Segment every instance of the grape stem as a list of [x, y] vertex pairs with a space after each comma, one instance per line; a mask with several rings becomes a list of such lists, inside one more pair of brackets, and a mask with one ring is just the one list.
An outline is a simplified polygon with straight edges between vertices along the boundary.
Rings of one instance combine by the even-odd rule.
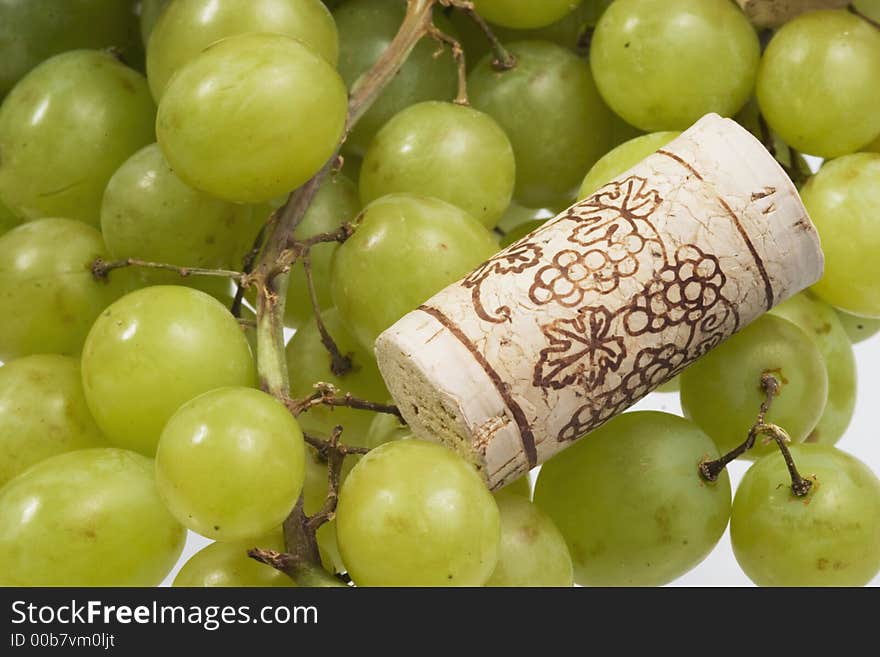
[[429, 35], [441, 44], [441, 48], [435, 56], [442, 54], [444, 44], [449, 46], [457, 66], [458, 85], [456, 98], [452, 101], [456, 104], [465, 106], [469, 105], [467, 90], [467, 70], [464, 50], [458, 41], [432, 24], [428, 29]]
[[315, 321], [321, 338], [321, 342], [330, 355], [330, 368], [332, 373], [337, 376], [343, 376], [351, 370], [352, 366], [351, 354], [342, 354], [334, 340], [327, 329], [322, 317], [314, 283], [311, 262], [310, 248], [306, 248], [301, 256], [309, 296]]
[[776, 376], [770, 372], [764, 372], [761, 377], [760, 386], [765, 396], [762, 402], [755, 422], [751, 428], [744, 442], [718, 459], [712, 460], [705, 460], [699, 464], [699, 470], [701, 477], [707, 481], [714, 482], [727, 465], [753, 447], [758, 436], [765, 436], [775, 441], [786, 463], [791, 479], [791, 489], [794, 495], [800, 497], [804, 496], [811, 490], [812, 482], [802, 477], [796, 467], [792, 456], [787, 444], [792, 441], [786, 431], [777, 425], [766, 422], [766, 416], [770, 409], [773, 400], [779, 392], [780, 383]]
[[472, 1], [468, 0], [439, 0], [441, 5], [460, 11], [477, 24], [477, 25], [484, 34], [489, 42], [494, 55], [492, 66], [496, 71], [503, 71], [513, 69], [517, 64], [515, 56], [506, 49], [483, 18], [477, 12]]
[[290, 412], [296, 417], [314, 406], [321, 405], [352, 408], [352, 409], [383, 413], [394, 415], [402, 424], [406, 423], [397, 406], [370, 401], [355, 397], [349, 393], [340, 394], [337, 388], [331, 384], [320, 382], [314, 385], [315, 392], [305, 398], [293, 399], [288, 396], [282, 400]]
[[176, 272], [182, 277], [186, 277], [194, 275], [220, 277], [241, 281], [244, 276], [242, 272], [230, 270], [193, 267], [185, 267], [164, 263], [159, 263], [133, 258], [129, 258], [113, 261], [106, 261], [98, 257], [91, 265], [91, 272], [96, 279], [105, 279], [112, 270], [130, 267], [139, 267], [166, 270]]

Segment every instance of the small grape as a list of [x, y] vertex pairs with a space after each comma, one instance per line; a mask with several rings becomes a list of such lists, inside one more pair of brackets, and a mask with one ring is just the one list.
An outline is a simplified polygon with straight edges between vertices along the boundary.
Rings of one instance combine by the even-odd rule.
[[808, 12], [785, 24], [772, 39], [763, 56], [758, 76], [756, 93], [762, 112], [770, 127], [795, 149], [821, 157], [832, 158], [854, 152], [880, 135], [880, 86], [876, 82], [880, 77], [880, 32], [863, 20], [845, 10]]
[[97, 258], [110, 259], [100, 233], [84, 223], [68, 219], [43, 219], [21, 225], [0, 237], [0, 316], [8, 319], [0, 322], [0, 360], [8, 360], [38, 353], [79, 354], [86, 336], [94, 320], [107, 306], [126, 292], [131, 284], [131, 275], [124, 271], [113, 272], [107, 280], [96, 280], [89, 269]]
[[33, 355], [6, 363], [0, 370], [0, 487], [32, 465], [60, 453], [86, 448], [107, 446], [107, 442], [91, 415], [86, 404], [82, 387], [79, 362], [73, 358], [57, 355]]
[[110, 53], [78, 49], [55, 56], [35, 68], [19, 82], [0, 107], [0, 195], [13, 211], [22, 218], [64, 217], [98, 225], [103, 191], [113, 173], [132, 154], [153, 141], [155, 108], [144, 77], [120, 63]]
[[508, 49], [517, 59], [517, 66], [510, 70], [499, 72], [492, 65], [493, 55], [486, 55], [468, 76], [468, 89], [472, 106], [490, 115], [505, 131], [513, 146], [516, 164], [516, 183], [514, 196], [519, 203], [532, 207], [557, 207], [569, 204], [584, 173], [613, 145], [611, 133], [613, 115], [600, 98], [587, 63], [568, 50], [545, 42], [528, 41], [509, 44]]
[[657, 132], [633, 138], [614, 148], [597, 161], [589, 171], [583, 181], [578, 194], [578, 201], [587, 198], [603, 186], [679, 136], [680, 132]]
[[567, 540], [574, 566], [574, 579], [578, 584], [602, 586], [653, 586], [667, 583], [696, 566], [707, 556], [726, 529], [730, 508], [730, 485], [726, 470], [713, 484], [700, 478], [697, 465], [706, 458], [718, 458], [718, 452], [711, 439], [694, 424], [678, 416], [652, 411], [629, 412], [614, 418], [544, 464], [537, 479], [534, 500], [550, 517]]
[[[773, 400], [766, 421], [783, 427], [794, 442], [802, 442], [815, 427], [822, 415], [828, 395], [828, 374], [822, 355], [812, 338], [794, 323], [775, 315], [764, 315], [705, 355], [681, 374], [681, 402], [685, 416], [691, 419], [713, 439], [721, 452], [726, 453], [745, 441], [765, 398], [760, 379], [764, 373], [771, 373], [780, 384], [778, 393]], [[761, 446], [760, 442], [744, 456], [754, 458], [776, 449], [775, 443]]]
[[396, 115], [378, 132], [365, 155], [359, 184], [361, 199], [364, 205], [388, 193], [405, 192], [438, 198], [460, 207], [489, 228], [497, 224], [511, 200], [515, 178], [515, 164], [512, 146], [505, 133], [490, 116], [466, 106], [434, 101], [427, 101], [409, 107]]
[[498, 564], [485, 586], [492, 587], [571, 587], [573, 583], [572, 561], [564, 538], [550, 519], [528, 497], [506, 490], [494, 496], [499, 509], [501, 522], [501, 537]]
[[583, 0], [543, 0], [539, 3], [532, 0], [474, 0], [474, 6], [477, 12], [485, 19], [491, 22], [508, 28], [523, 29], [534, 29], [548, 26], [555, 22], [560, 20], [579, 6]]
[[134, 449], [148, 455], [153, 454], [165, 423], [180, 406], [203, 392], [223, 386], [249, 386], [255, 384], [254, 362], [246, 339], [234, 317], [216, 299], [196, 290], [178, 286], [152, 286], [129, 294], [109, 306], [94, 323], [83, 348], [82, 369], [84, 390], [89, 407], [98, 424], [113, 444]]
[[54, 456], [30, 468], [0, 489], [0, 586], [128, 586], [157, 586], [173, 567], [183, 548], [186, 533], [164, 506], [156, 489], [152, 460], [128, 451], [109, 447], [74, 451]]
[[276, 34], [251, 33], [230, 37], [214, 44], [190, 61], [175, 74], [162, 96], [156, 124], [159, 145], [175, 173], [187, 184], [219, 198], [235, 202], [262, 203], [282, 195], [299, 186], [319, 170], [335, 150], [343, 131], [347, 112], [347, 94], [341, 78], [327, 62], [298, 41]]
[[[456, 94], [456, 67], [448, 47], [438, 56], [438, 44], [429, 37], [423, 37], [417, 44], [401, 68], [354, 127], [345, 144], [346, 154], [363, 155], [378, 130], [397, 113], [413, 104], [428, 100], [451, 100]], [[350, 90], [362, 75], [374, 65], [394, 38], [404, 17], [405, 7], [403, 3], [384, 0], [348, 0], [333, 12], [339, 35], [339, 52], [338, 71]], [[454, 35], [455, 31], [444, 17], [438, 14], [433, 18], [437, 27], [447, 34]]]
[[880, 329], [880, 319], [866, 318], [854, 315], [838, 310], [837, 313], [840, 322], [852, 343], [855, 344], [863, 341], [875, 335]]
[[880, 206], [880, 154], [858, 153], [826, 162], [820, 170], [802, 189], [802, 198], [820, 236], [825, 257], [825, 273], [812, 289], [820, 298], [841, 310], [863, 316], [880, 318], [880, 260], [875, 256], [880, 248], [880, 222], [877, 217]]
[[291, 511], [302, 489], [304, 477], [304, 445], [302, 432], [297, 422], [285, 407], [273, 397], [261, 391], [242, 387], [227, 387], [211, 390], [185, 403], [170, 418], [162, 431], [156, 454], [156, 477], [159, 492], [173, 514], [182, 524], [204, 536], [223, 541], [236, 541], [263, 534], [280, 525]]
[[371, 350], [376, 337], [400, 318], [446, 286], [463, 277], [497, 250], [497, 245], [489, 231], [464, 211], [440, 200], [407, 194], [394, 194], [378, 199], [366, 207], [360, 216], [356, 232], [338, 249], [331, 271], [331, 293], [342, 320], [365, 350]]
[[276, 569], [251, 559], [247, 554], [248, 549], [261, 548], [284, 552], [284, 542], [279, 530], [265, 536], [231, 543], [214, 542], [191, 556], [178, 573], [173, 582], [174, 587], [291, 587], [295, 585], [290, 577]]
[[[287, 364], [290, 378], [290, 392], [295, 397], [305, 397], [314, 392], [314, 385], [320, 381], [333, 385], [342, 393], [351, 393], [354, 397], [381, 402], [390, 396], [379, 371], [373, 353], [363, 349], [345, 327], [336, 308], [321, 313], [325, 327], [335, 342], [341, 354], [348, 355], [352, 366], [345, 374], [337, 375], [332, 372], [330, 354], [322, 343], [316, 322], [312, 321], [301, 327], [288, 343], [286, 349]], [[332, 407], [320, 405], [309, 409], [298, 418], [303, 430], [328, 436], [336, 424], [344, 427], [342, 441], [347, 444], [367, 446], [366, 438], [372, 418], [370, 412], [342, 407]]]
[[211, 0], [179, 0], [170, 5], [154, 25], [147, 50], [147, 70], [150, 87], [156, 100], [160, 100], [173, 74], [215, 42], [228, 37], [249, 33], [274, 33], [294, 38], [325, 59], [330, 65], [335, 66], [338, 55], [338, 39], [335, 24], [329, 11], [319, 0], [225, 0], [221, 3]]
[[825, 303], [805, 293], [800, 293], [770, 311], [796, 324], [810, 336], [822, 355], [826, 367], [828, 382], [828, 398], [822, 415], [815, 427], [804, 441], [834, 444], [841, 438], [849, 424], [853, 414], [856, 400], [856, 364], [850, 340], [835, 311]]
[[730, 526], [734, 554], [739, 564], [752, 581], [761, 586], [860, 586], [869, 582], [880, 570], [880, 482], [870, 469], [857, 459], [829, 445], [795, 445], [790, 448], [793, 459], [802, 476], [813, 482], [805, 498], [795, 497], [790, 488], [791, 481], [782, 455], [777, 452], [763, 457], [747, 471], [737, 490], [733, 505]]
[[601, 95], [611, 108], [630, 124], [647, 131], [684, 130], [706, 113], [715, 112], [724, 116], [732, 116], [746, 103], [752, 93], [760, 57], [760, 47], [756, 33], [740, 10], [727, 0], [617, 0], [604, 12], [596, 27], [590, 48], [590, 64]]
[[363, 586], [480, 586], [488, 580], [496, 566], [499, 552], [500, 524], [498, 507], [486, 486], [472, 466], [456, 454], [440, 445], [416, 440], [405, 440], [387, 443], [371, 451], [357, 463], [342, 486], [336, 518], [339, 547], [349, 573], [356, 584]]

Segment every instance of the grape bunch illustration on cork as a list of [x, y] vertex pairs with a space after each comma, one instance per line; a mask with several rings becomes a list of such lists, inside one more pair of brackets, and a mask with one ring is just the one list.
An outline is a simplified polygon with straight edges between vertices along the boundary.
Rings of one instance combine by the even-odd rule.
[[880, 318], [880, 9], [878, 0], [45, 0], [5, 0], [0, 15], [0, 586], [359, 587], [528, 587], [701, 585], [877, 586], [880, 582], [880, 451], [876, 439]]

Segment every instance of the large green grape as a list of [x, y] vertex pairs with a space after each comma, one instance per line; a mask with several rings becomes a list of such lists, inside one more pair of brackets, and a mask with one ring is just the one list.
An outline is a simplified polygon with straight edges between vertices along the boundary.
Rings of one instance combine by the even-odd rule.
[[[252, 209], [216, 199], [183, 183], [166, 162], [157, 144], [151, 144], [129, 158], [112, 177], [105, 191], [101, 211], [101, 228], [108, 250], [115, 259], [133, 257], [155, 262], [195, 267], [226, 268], [242, 264], [234, 261], [241, 234], [253, 231]], [[142, 269], [138, 273], [148, 281], [180, 281], [180, 277], [173, 272]]]
[[[764, 373], [771, 373], [781, 385], [767, 416], [767, 422], [781, 426], [795, 443], [803, 441], [815, 427], [822, 415], [828, 395], [828, 374], [822, 355], [812, 338], [794, 323], [777, 316], [766, 314], [715, 348], [680, 374], [681, 400], [684, 413], [712, 437], [721, 452], [726, 453], [745, 441], [765, 398], [760, 379]], [[762, 446], [760, 436], [755, 447], [744, 456], [752, 458], [776, 449], [775, 443]]]
[[150, 37], [147, 53], [147, 70], [150, 87], [157, 101], [161, 98], [173, 74], [212, 44], [224, 38], [247, 33], [276, 33], [296, 39], [335, 66], [338, 53], [338, 42], [335, 24], [329, 10], [318, 0], [225, 0], [221, 3], [214, 0], [176, 0], [158, 19]]
[[875, 335], [880, 329], [880, 319], [870, 318], [866, 318], [850, 314], [842, 311], [838, 311], [838, 317], [840, 322], [852, 343], [855, 344], [863, 341]]
[[277, 34], [250, 33], [231, 37], [214, 44], [181, 68], [169, 83], [161, 100], [156, 125], [158, 141], [166, 158], [177, 175], [188, 184], [220, 198], [236, 202], [261, 203], [280, 196], [299, 186], [319, 170], [334, 151], [342, 134], [347, 112], [347, 94], [341, 78], [324, 59], [296, 40]]
[[684, 130], [706, 113], [714, 112], [731, 117], [746, 103], [752, 93], [760, 57], [760, 47], [756, 33], [740, 10], [727, 0], [616, 0], [603, 14], [593, 35], [590, 53], [590, 63], [599, 90], [609, 106], [630, 124], [647, 131]]
[[[340, 377], [332, 372], [330, 355], [322, 343], [316, 322], [312, 321], [302, 326], [288, 343], [286, 349], [287, 364], [290, 378], [290, 392], [295, 397], [305, 397], [314, 392], [314, 384], [322, 382], [334, 385], [343, 393], [350, 393], [356, 397], [382, 403], [390, 397], [372, 353], [363, 349], [343, 324], [336, 309], [328, 309], [321, 314], [325, 326], [341, 353], [351, 358], [352, 369]], [[315, 406], [298, 417], [303, 430], [328, 435], [336, 424], [344, 427], [342, 441], [348, 444], [366, 446], [372, 414], [366, 411], [340, 407]]]
[[265, 534], [282, 523], [296, 503], [303, 486], [305, 449], [301, 429], [289, 411], [274, 397], [253, 388], [223, 387], [204, 393], [182, 405], [170, 418], [163, 429], [156, 453], [156, 475], [159, 492], [174, 516], [184, 525], [204, 536], [223, 541], [235, 541]]
[[0, 237], [0, 318], [0, 359], [7, 360], [37, 353], [79, 354], [86, 336], [94, 320], [108, 305], [127, 291], [131, 277], [126, 271], [113, 272], [106, 281], [96, 280], [89, 269], [96, 258], [109, 258], [100, 233], [95, 229], [81, 222], [68, 219], [43, 219], [19, 226]]
[[106, 446], [107, 442], [91, 415], [83, 394], [79, 361], [73, 358], [57, 355], [33, 355], [6, 363], [0, 370], [0, 487], [30, 466], [56, 454], [83, 448]]
[[496, 495], [495, 499], [499, 509], [501, 522], [501, 536], [498, 563], [492, 575], [485, 585], [492, 587], [570, 587], [573, 583], [572, 561], [564, 538], [548, 516], [525, 496], [506, 490]]
[[471, 108], [451, 103], [428, 101], [411, 106], [397, 114], [377, 133], [364, 158], [359, 185], [361, 200], [365, 204], [389, 193], [405, 192], [435, 197], [462, 208], [489, 228], [495, 226], [510, 203], [515, 181], [515, 164], [512, 146], [505, 133], [491, 117]]
[[[438, 43], [429, 37], [424, 37], [416, 46], [400, 70], [356, 125], [346, 141], [346, 150], [355, 154], [363, 154], [377, 132], [391, 117], [412, 104], [427, 100], [451, 100], [456, 92], [456, 67], [448, 48], [437, 57]], [[339, 52], [338, 71], [350, 89], [357, 81], [383, 54], [399, 29], [405, 13], [405, 3], [385, 0], [348, 0], [333, 13], [339, 33]], [[434, 17], [437, 26], [446, 33], [454, 33], [450, 24], [439, 15]]]
[[489, 231], [464, 211], [443, 201], [407, 194], [395, 194], [378, 199], [365, 208], [360, 216], [355, 233], [338, 249], [331, 272], [331, 293], [342, 320], [365, 349], [371, 350], [376, 337], [396, 321], [448, 285], [463, 277], [497, 250], [497, 245]]
[[73, 49], [114, 47], [129, 64], [142, 64], [143, 56], [138, 38], [138, 26], [134, 0], [1, 0], [0, 9], [0, 99], [29, 71], [44, 60], [56, 54]]
[[289, 577], [280, 571], [252, 559], [247, 554], [248, 549], [261, 548], [284, 552], [284, 542], [279, 530], [265, 536], [230, 543], [215, 542], [207, 546], [190, 557], [177, 574], [173, 583], [173, 587], [291, 587], [295, 585]]
[[178, 286], [153, 286], [133, 292], [115, 302], [100, 315], [91, 330], [83, 347], [82, 370], [86, 400], [99, 426], [113, 443], [153, 455], [164, 424], [180, 406], [203, 392], [223, 386], [249, 386], [255, 383], [255, 368], [249, 345], [236, 320], [217, 300], [197, 290]]
[[134, 152], [153, 141], [154, 106], [144, 77], [121, 64], [110, 53], [80, 50], [57, 55], [35, 68], [17, 85], [0, 107], [0, 196], [16, 214], [27, 219], [57, 216], [98, 224], [103, 191], [114, 171]]
[[880, 482], [870, 469], [854, 457], [829, 445], [796, 445], [790, 448], [792, 456], [801, 475], [813, 481], [811, 491], [803, 498], [796, 498], [790, 488], [791, 481], [784, 460], [779, 452], [765, 456], [747, 471], [737, 490], [732, 509], [730, 528], [734, 554], [739, 564], [752, 581], [761, 586], [861, 586], [870, 581], [880, 570]]
[[702, 460], [720, 455], [710, 439], [694, 424], [678, 416], [652, 411], [629, 412], [613, 419], [543, 465], [535, 487], [535, 502], [550, 516], [567, 541], [574, 564], [574, 579], [578, 584], [605, 586], [649, 586], [666, 584], [696, 566], [707, 556], [726, 529], [730, 507], [730, 483], [725, 470], [713, 484], [701, 479], [697, 466]]
[[152, 460], [129, 451], [110, 448], [96, 448], [64, 453], [41, 462], [18, 476], [0, 490], [0, 586], [156, 586], [161, 582], [178, 559], [184, 544], [185, 532], [164, 506], [156, 489]]
[[567, 14], [576, 9], [583, 0], [542, 0], [538, 2], [531, 0], [474, 0], [474, 6], [477, 12], [485, 19], [491, 22], [505, 27], [519, 29], [530, 29], [545, 27], [561, 19]]
[[569, 204], [585, 172], [612, 146], [611, 135], [612, 115], [599, 96], [587, 63], [568, 50], [550, 43], [534, 41], [509, 44], [509, 50], [517, 57], [517, 66], [501, 73], [493, 68], [491, 54], [484, 57], [468, 77], [471, 105], [493, 117], [505, 131], [513, 146], [516, 163], [516, 183], [514, 195], [518, 202], [531, 207], [556, 207]]
[[[350, 179], [341, 173], [337, 173], [322, 184], [293, 235], [298, 239], [306, 239], [313, 236], [338, 230], [343, 223], [353, 220], [360, 209], [357, 187]], [[302, 260], [298, 260], [291, 268], [285, 307], [285, 323], [288, 327], [297, 328], [303, 325], [313, 314]], [[315, 244], [310, 250], [310, 260], [313, 282], [320, 309], [332, 307], [330, 291], [330, 272], [332, 259], [338, 247], [337, 242]], [[274, 209], [270, 204], [253, 208], [259, 223], [264, 223]], [[241, 250], [242, 255], [250, 249], [257, 235], [253, 231], [247, 235]], [[242, 261], [239, 255], [237, 263]]]
[[608, 152], [593, 165], [582, 182], [578, 195], [578, 201], [591, 195], [604, 185], [637, 164], [642, 160], [678, 137], [680, 132], [658, 132], [640, 136], [627, 141]]
[[880, 247], [880, 154], [858, 153], [826, 162], [820, 170], [802, 189], [803, 201], [819, 233], [825, 258], [825, 273], [812, 289], [818, 296], [839, 309], [863, 316], [880, 318], [880, 260], [876, 255]]
[[834, 309], [823, 302], [805, 293], [800, 293], [770, 311], [796, 324], [810, 336], [822, 355], [827, 370], [828, 386], [828, 397], [823, 413], [815, 427], [804, 441], [833, 444], [839, 440], [848, 426], [853, 414], [856, 398], [856, 364], [850, 340]]
[[480, 586], [488, 580], [496, 566], [499, 552], [500, 524], [498, 507], [476, 470], [455, 453], [438, 444], [413, 439], [387, 443], [371, 451], [356, 464], [342, 486], [336, 518], [339, 547], [349, 573], [356, 584], [363, 586]]
[[880, 135], [880, 84], [880, 31], [846, 10], [806, 12], [783, 26], [772, 39], [763, 56], [757, 80], [757, 96], [762, 112], [770, 127], [795, 149], [821, 157], [830, 158], [854, 152]]

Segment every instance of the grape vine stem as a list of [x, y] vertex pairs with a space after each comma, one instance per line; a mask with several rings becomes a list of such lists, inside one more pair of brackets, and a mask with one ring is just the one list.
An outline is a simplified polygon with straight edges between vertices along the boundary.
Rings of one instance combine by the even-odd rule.
[[797, 469], [788, 446], [792, 440], [786, 431], [780, 427], [766, 421], [766, 416], [769, 411], [775, 396], [779, 394], [780, 382], [771, 372], [763, 372], [760, 381], [760, 386], [765, 396], [762, 402], [755, 422], [749, 431], [746, 440], [741, 444], [718, 459], [712, 460], [706, 460], [700, 463], [699, 468], [700, 475], [707, 481], [714, 482], [727, 465], [753, 447], [758, 436], [765, 436], [775, 441], [784, 459], [791, 478], [791, 489], [794, 495], [800, 497], [805, 496], [810, 490], [813, 482], [802, 477]]
[[99, 257], [91, 264], [91, 272], [96, 279], [105, 279], [111, 271], [122, 268], [135, 267], [157, 269], [177, 272], [181, 277], [196, 276], [206, 276], [230, 278], [234, 280], [241, 281], [244, 275], [242, 272], [231, 270], [194, 267], [186, 267], [163, 263], [152, 262], [135, 258], [128, 258], [112, 261], [107, 261]]
[[365, 400], [354, 396], [350, 393], [340, 393], [335, 386], [327, 383], [320, 382], [315, 384], [315, 392], [305, 398], [293, 399], [288, 396], [282, 399], [289, 411], [296, 417], [311, 408], [320, 405], [346, 407], [354, 409], [394, 415], [403, 425], [405, 422], [397, 406]]

